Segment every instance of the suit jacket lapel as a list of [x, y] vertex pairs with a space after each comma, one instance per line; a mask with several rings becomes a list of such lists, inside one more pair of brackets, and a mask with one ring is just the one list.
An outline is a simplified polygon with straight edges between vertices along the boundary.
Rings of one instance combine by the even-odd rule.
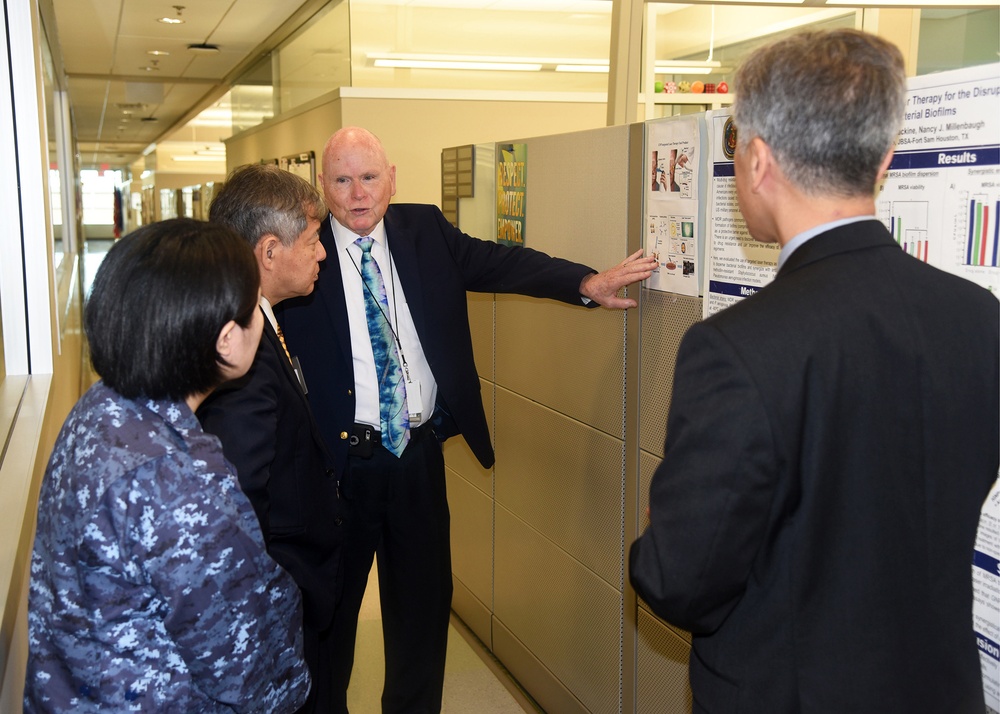
[[425, 313], [423, 301], [422, 279], [419, 271], [416, 242], [417, 238], [415, 233], [399, 226], [393, 218], [391, 205], [385, 216], [385, 226], [389, 250], [393, 260], [393, 269], [397, 272], [418, 335], [425, 335]]
[[269, 320], [265, 315], [264, 324], [264, 329], [262, 340], [267, 340], [271, 350], [276, 354], [278, 361], [282, 366], [282, 371], [286, 378], [295, 384], [297, 390], [301, 395], [301, 389], [297, 378], [285, 350]]
[[[327, 282], [327, 287], [321, 291], [315, 291], [312, 298], [321, 300], [324, 304], [329, 321], [330, 334], [336, 336], [335, 342], [340, 350], [343, 362], [353, 373], [353, 356], [351, 346], [349, 321], [340, 265], [341, 257], [338, 252], [329, 217], [322, 224], [320, 235], [321, 240], [328, 257], [321, 263], [319, 280]], [[327, 329], [326, 326], [316, 325], [317, 330]]]
[[265, 315], [264, 322], [264, 328], [261, 341], [262, 347], [265, 343], [273, 350], [284, 374], [286, 379], [291, 383], [298, 397], [302, 402], [304, 410], [308, 413], [311, 431], [314, 440], [329, 460], [329, 453], [314, 418], [306, 395], [302, 390], [301, 385], [282, 344], [270, 322]]

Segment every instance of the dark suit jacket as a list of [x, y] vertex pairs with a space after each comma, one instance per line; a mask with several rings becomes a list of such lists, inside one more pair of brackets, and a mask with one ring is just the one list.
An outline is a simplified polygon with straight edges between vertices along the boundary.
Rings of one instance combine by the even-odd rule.
[[630, 579], [638, 593], [660, 617], [693, 633], [690, 676], [696, 711], [781, 713], [786, 712], [971, 712], [984, 710], [980, 668], [971, 625], [971, 559], [980, 506], [1000, 467], [1000, 302], [985, 290], [903, 254], [879, 221], [867, 221], [833, 229], [808, 241], [790, 256], [771, 286], [689, 329], [679, 350], [664, 456], [650, 484], [651, 525], [630, 550]]
[[[493, 465], [494, 455], [480, 393], [480, 383], [474, 363], [466, 291], [514, 293], [580, 304], [579, 283], [593, 269], [525, 248], [515, 248], [472, 238], [453, 227], [436, 207], [429, 205], [391, 204], [384, 218], [389, 247], [425, 354], [438, 386], [438, 418], [446, 422], [435, 427], [440, 439], [461, 431], [478, 460], [486, 467]], [[354, 375], [346, 304], [332, 229], [328, 219], [322, 226], [321, 239], [329, 257], [322, 266], [313, 295], [282, 302], [279, 316], [289, 348], [301, 359], [314, 413], [339, 468], [346, 463], [349, 436], [355, 416]]]
[[225, 456], [236, 466], [239, 483], [255, 508], [270, 555], [293, 576], [303, 594], [305, 625], [321, 632], [331, 622], [338, 595], [343, 507], [338, 495], [337, 476], [305, 397], [273, 328], [265, 317], [264, 331], [252, 366], [245, 377], [225, 384], [208, 397], [197, 412], [205, 430], [220, 437]]

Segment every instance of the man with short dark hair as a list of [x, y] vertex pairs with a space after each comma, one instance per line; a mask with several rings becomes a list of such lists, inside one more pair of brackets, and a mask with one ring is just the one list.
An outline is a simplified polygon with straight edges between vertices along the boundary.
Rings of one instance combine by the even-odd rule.
[[736, 74], [735, 120], [738, 131], [735, 176], [739, 204], [753, 238], [782, 245], [776, 279], [756, 294], [688, 329], [678, 354], [663, 460], [651, 480], [649, 527], [630, 549], [630, 580], [639, 594], [660, 617], [691, 632], [690, 677], [695, 712], [780, 714], [786, 712], [977, 712], [985, 706], [973, 629], [971, 563], [979, 510], [1000, 465], [1000, 303], [988, 291], [904, 254], [875, 215], [874, 189], [889, 164], [905, 106], [906, 83], [900, 50], [876, 36], [851, 30], [798, 34], [753, 52]]
[[339, 498], [337, 474], [306, 400], [303, 375], [286, 348], [271, 308], [287, 298], [311, 294], [325, 251], [319, 240], [320, 222], [327, 212], [321, 196], [307, 181], [274, 165], [249, 165], [234, 170], [210, 206], [210, 222], [228, 225], [251, 244], [260, 273], [261, 287], [260, 308], [266, 317], [263, 335], [254, 362], [247, 375], [218, 389], [197, 412], [206, 430], [220, 437], [226, 457], [235, 464], [240, 484], [255, 508], [270, 555], [292, 575], [303, 594], [305, 657], [312, 675], [312, 689], [302, 712], [329, 712], [331, 704], [331, 625], [340, 590], [340, 563], [344, 508]]

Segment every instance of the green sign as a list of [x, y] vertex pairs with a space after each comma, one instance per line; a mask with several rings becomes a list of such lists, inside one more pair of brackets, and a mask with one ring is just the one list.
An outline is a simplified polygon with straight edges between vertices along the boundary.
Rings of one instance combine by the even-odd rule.
[[497, 182], [497, 239], [499, 243], [515, 246], [523, 246], [525, 239], [526, 186], [527, 164], [526, 160], [527, 146], [523, 144], [499, 144], [497, 155]]

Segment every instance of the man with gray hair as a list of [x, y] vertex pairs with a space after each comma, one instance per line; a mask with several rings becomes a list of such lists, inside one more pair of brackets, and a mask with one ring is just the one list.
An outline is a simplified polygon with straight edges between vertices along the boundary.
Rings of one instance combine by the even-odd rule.
[[905, 104], [904, 63], [898, 48], [875, 36], [848, 29], [795, 35], [753, 52], [737, 72], [735, 181], [741, 209], [753, 238], [781, 245], [777, 278], [757, 294], [689, 328], [678, 353], [663, 461], [651, 479], [649, 527], [630, 549], [630, 581], [656, 614], [691, 633], [690, 680], [695, 712], [973, 712], [985, 709], [980, 669], [972, 627], [971, 558], [981, 504], [1000, 467], [1000, 303], [988, 291], [904, 254], [875, 215], [874, 190], [890, 163]]
[[312, 688], [302, 712], [328, 712], [331, 707], [331, 625], [341, 589], [340, 567], [343, 524], [346, 510], [339, 497], [337, 474], [306, 399], [305, 382], [297, 361], [288, 352], [272, 310], [282, 300], [311, 293], [326, 252], [319, 240], [320, 221], [326, 216], [326, 207], [318, 191], [305, 180], [274, 165], [249, 165], [234, 169], [210, 206], [210, 221], [228, 226], [246, 239], [253, 250], [261, 276], [260, 308], [265, 317], [263, 334], [252, 366], [244, 377], [222, 386], [203, 403], [197, 414], [205, 430], [220, 437], [226, 458], [236, 466], [239, 483], [255, 508], [269, 553], [294, 579], [302, 592], [304, 608], [304, 655], [312, 676]]

